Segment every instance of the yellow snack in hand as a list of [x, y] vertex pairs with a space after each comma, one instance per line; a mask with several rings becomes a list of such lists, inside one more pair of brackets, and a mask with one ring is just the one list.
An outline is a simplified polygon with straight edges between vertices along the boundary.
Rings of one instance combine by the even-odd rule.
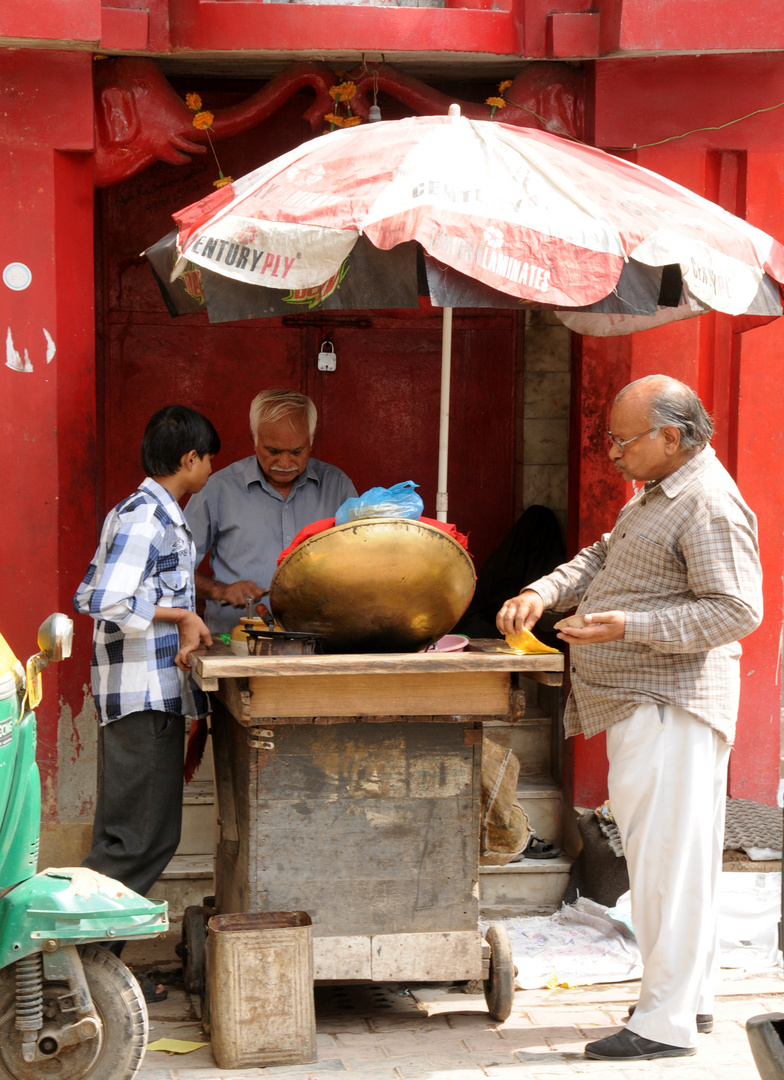
[[517, 633], [505, 635], [505, 640], [508, 646], [515, 652], [529, 654], [559, 653], [559, 650], [545, 645], [541, 642], [528, 630], [524, 628]]

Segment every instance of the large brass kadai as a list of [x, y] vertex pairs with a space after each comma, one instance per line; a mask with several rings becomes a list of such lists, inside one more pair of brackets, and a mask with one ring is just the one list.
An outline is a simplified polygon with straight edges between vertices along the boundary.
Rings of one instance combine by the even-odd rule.
[[466, 550], [443, 530], [421, 522], [399, 518], [369, 518], [331, 528], [304, 541], [280, 564], [270, 584], [269, 602], [276, 619], [285, 630], [320, 634], [322, 648], [328, 652], [407, 652], [419, 650], [449, 632], [467, 608], [477, 583], [473, 563]]

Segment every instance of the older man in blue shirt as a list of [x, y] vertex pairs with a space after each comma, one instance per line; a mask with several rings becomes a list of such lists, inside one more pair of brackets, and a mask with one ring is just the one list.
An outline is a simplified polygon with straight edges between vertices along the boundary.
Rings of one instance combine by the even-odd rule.
[[331, 517], [345, 500], [357, 494], [352, 481], [338, 468], [309, 457], [318, 418], [314, 404], [306, 395], [294, 391], [268, 390], [257, 395], [250, 408], [250, 426], [256, 453], [214, 474], [201, 492], [190, 500], [184, 513], [197, 548], [197, 566], [208, 552], [213, 578], [196, 572], [196, 596], [206, 600], [205, 620], [212, 634], [228, 633], [236, 625], [249, 598], [257, 603], [268, 589], [280, 552], [287, 547], [301, 529], [319, 519]]

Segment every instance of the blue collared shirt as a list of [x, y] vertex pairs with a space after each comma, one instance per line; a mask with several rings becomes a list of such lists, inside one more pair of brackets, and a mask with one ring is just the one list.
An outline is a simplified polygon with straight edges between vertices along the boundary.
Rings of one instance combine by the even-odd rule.
[[173, 662], [179, 648], [179, 632], [174, 623], [153, 620], [155, 606], [195, 609], [194, 571], [195, 547], [179, 504], [167, 490], [147, 476], [135, 493], [117, 505], [106, 517], [98, 547], [85, 576], [74, 597], [75, 609], [94, 618], [92, 673], [92, 691], [102, 725], [137, 711], [158, 710], [194, 717], [207, 715], [207, 698]]
[[[203, 489], [188, 502], [185, 512], [197, 549], [196, 566], [208, 552], [215, 580], [228, 584], [242, 580], [251, 580], [262, 589], [268, 589], [280, 552], [288, 546], [300, 530], [315, 521], [334, 516], [337, 509], [347, 498], [356, 496], [356, 490], [348, 477], [336, 467], [311, 458], [285, 498], [266, 480], [256, 457], [252, 455], [213, 474]], [[207, 600], [205, 620], [212, 634], [229, 633], [244, 613], [240, 609]]]

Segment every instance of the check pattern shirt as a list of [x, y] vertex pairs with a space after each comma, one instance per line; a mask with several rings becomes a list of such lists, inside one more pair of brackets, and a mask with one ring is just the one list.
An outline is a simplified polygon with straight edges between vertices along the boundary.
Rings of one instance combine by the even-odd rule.
[[147, 476], [135, 493], [115, 507], [106, 517], [96, 552], [73, 600], [76, 611], [93, 616], [94, 623], [91, 683], [100, 722], [105, 724], [137, 711], [157, 710], [199, 718], [207, 714], [207, 697], [173, 661], [179, 649], [179, 633], [175, 623], [152, 620], [155, 606], [195, 609], [194, 573], [195, 548], [179, 504], [167, 490]]
[[564, 719], [567, 736], [581, 732], [588, 737], [631, 715], [640, 703], [676, 704], [716, 730], [728, 743], [733, 743], [739, 696], [740, 639], [758, 627], [762, 617], [762, 580], [755, 518], [710, 446], [705, 448], [660, 482], [646, 485], [622, 508], [613, 531], [550, 574], [527, 586], [540, 594], [546, 608], [586, 613], [621, 610], [626, 614], [624, 639], [570, 648], [571, 690]]

